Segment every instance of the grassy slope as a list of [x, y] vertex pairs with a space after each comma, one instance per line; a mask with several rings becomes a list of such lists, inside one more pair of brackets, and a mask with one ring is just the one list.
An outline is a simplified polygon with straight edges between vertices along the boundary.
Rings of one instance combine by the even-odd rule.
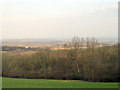
[[3, 84], [2, 83], [4, 89], [5, 88], [117, 88], [118, 86], [118, 84], [116, 83], [95, 83], [82, 81], [68, 80], [55, 80], [39, 79], [23, 79], [7, 78], [2, 78], [3, 82], [2, 80]]

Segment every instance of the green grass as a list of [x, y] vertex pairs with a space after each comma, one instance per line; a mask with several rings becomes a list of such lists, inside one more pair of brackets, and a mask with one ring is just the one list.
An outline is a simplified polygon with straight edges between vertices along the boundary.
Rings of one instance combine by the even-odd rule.
[[8, 78], [2, 78], [2, 87], [5, 88], [118, 88], [118, 83], [109, 83], [111, 82], [107, 83], [98, 82], [96, 83], [83, 81], [75, 80], [56, 80], [40, 79], [24, 79]]

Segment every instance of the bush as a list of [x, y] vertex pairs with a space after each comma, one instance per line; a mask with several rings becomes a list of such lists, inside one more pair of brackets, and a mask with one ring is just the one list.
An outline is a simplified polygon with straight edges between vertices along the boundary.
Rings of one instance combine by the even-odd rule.
[[[93, 39], [88, 41], [87, 42], [82, 39], [82, 42], [75, 39], [74, 38], [74, 42], [70, 43], [69, 45], [65, 45], [65, 48], [70, 48], [72, 49], [59, 50], [55, 51], [48, 49], [40, 49], [37, 53], [30, 55], [13, 55], [5, 53], [3, 55], [3, 69], [2, 75], [8, 77], [27, 78], [31, 78], [36, 79], [40, 78], [45, 79], [68, 79], [94, 81], [118, 81], [118, 46], [113, 46], [97, 47], [95, 43], [96, 43], [95, 39], [93, 42]], [[84, 49], [78, 48], [81, 46], [86, 43], [87, 47], [88, 48]]]

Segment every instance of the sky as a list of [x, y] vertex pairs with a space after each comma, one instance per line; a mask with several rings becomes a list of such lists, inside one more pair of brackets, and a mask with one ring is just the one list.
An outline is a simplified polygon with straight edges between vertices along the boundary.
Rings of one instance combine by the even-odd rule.
[[118, 35], [118, 0], [1, 0], [0, 3], [0, 36], [4, 39], [15, 39], [34, 38], [70, 38], [75, 36], [84, 37], [117, 37]]

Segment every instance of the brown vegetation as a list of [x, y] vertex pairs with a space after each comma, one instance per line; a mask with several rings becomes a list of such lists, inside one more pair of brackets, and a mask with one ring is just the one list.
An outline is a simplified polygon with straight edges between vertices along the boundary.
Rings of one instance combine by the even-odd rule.
[[[87, 38], [87, 39], [75, 37], [76, 38], [73, 38], [72, 42], [68, 44], [66, 44], [64, 48], [65, 48], [67, 49], [58, 50], [52, 50], [48, 48], [44, 49], [40, 49], [39, 51], [34, 54], [30, 55], [18, 55], [12, 56], [6, 53], [3, 53], [3, 76], [9, 77], [28, 78], [33, 78], [38, 79], [36, 78], [55, 79], [73, 79], [91, 81], [118, 81], [118, 47], [117, 45], [113, 46], [97, 47], [98, 43], [94, 38], [91, 39]], [[86, 49], [80, 48], [78, 47], [82, 47], [85, 43], [87, 46], [87, 48]], [[67, 48], [71, 48], [72, 46], [72, 49], [68, 49]]]

